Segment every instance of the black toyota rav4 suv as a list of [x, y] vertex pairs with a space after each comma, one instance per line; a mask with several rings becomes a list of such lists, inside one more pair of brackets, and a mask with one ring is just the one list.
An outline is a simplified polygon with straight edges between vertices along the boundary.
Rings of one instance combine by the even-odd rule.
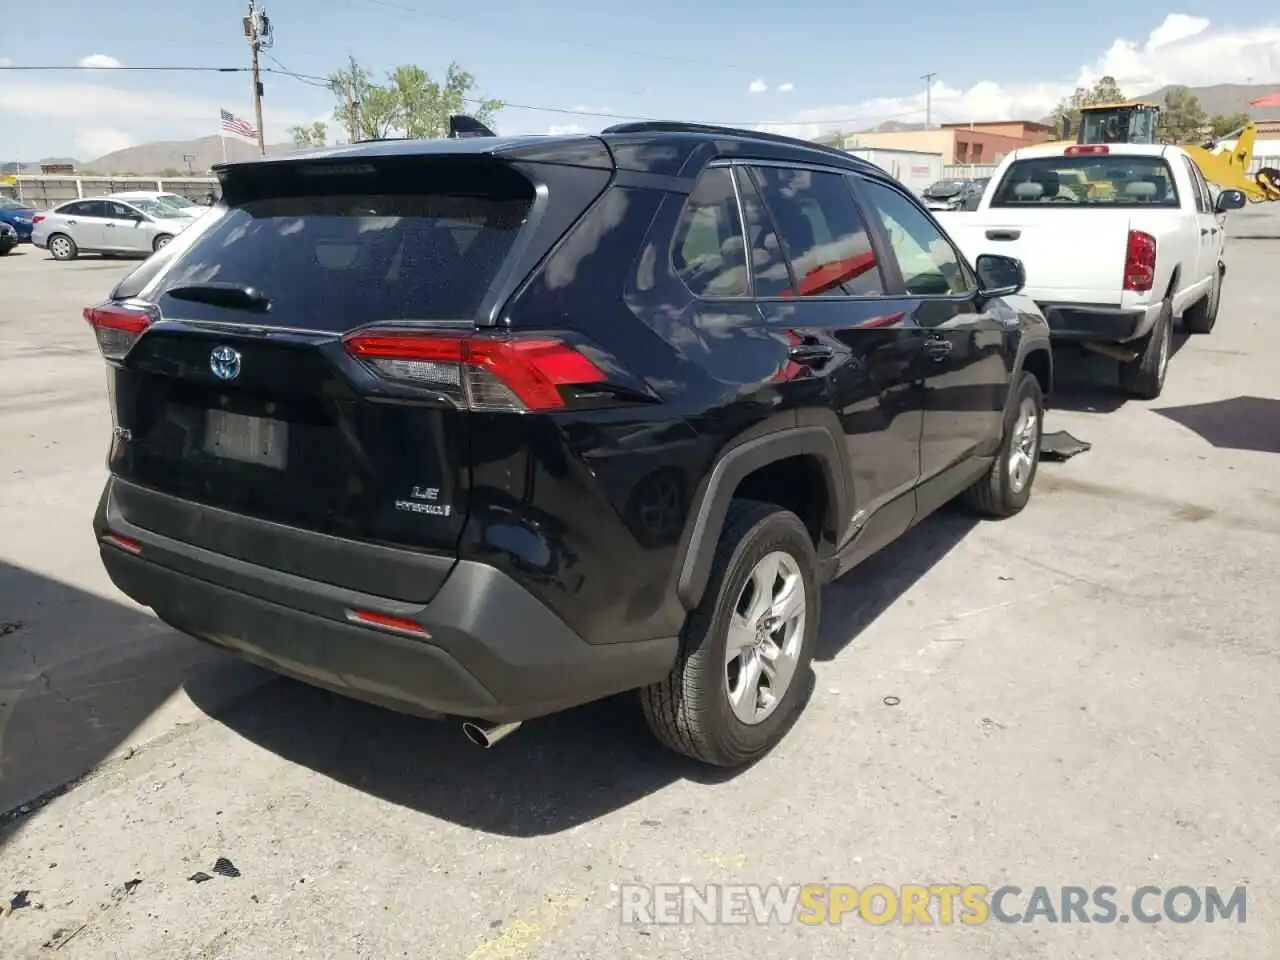
[[1033, 304], [1020, 296], [1022, 265], [993, 255], [969, 264], [914, 197], [878, 168], [832, 148], [750, 131], [670, 123], [616, 125], [598, 135], [370, 142], [220, 167], [221, 202], [85, 313], [108, 365], [114, 427], [106, 486], [93, 525], [113, 583], [175, 628], [287, 676], [410, 713], [460, 719], [474, 741], [490, 745], [523, 720], [634, 689], [656, 736], [671, 748], [717, 766], [745, 765], [776, 744], [805, 702], [823, 587], [958, 495], [994, 517], [1018, 513], [1030, 497], [1052, 368], [1045, 323]]

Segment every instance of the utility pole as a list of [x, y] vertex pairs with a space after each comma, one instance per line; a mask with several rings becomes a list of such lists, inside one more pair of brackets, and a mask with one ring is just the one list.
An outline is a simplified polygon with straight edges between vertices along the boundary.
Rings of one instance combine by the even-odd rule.
[[360, 68], [354, 56], [349, 55], [349, 74], [344, 85], [347, 99], [348, 111], [349, 142], [353, 144], [360, 140], [360, 123], [359, 112], [361, 104], [358, 98], [359, 92]]
[[254, 0], [249, 0], [248, 14], [243, 20], [244, 33], [251, 46], [251, 70], [254, 94], [255, 120], [260, 154], [265, 155], [265, 135], [263, 127], [262, 108], [263, 85], [260, 74], [259, 54], [261, 49], [270, 47], [273, 43], [273, 25], [264, 11], [257, 8]]
[[930, 128], [932, 124], [931, 119], [931, 86], [932, 80], [936, 75], [936, 73], [927, 73], [920, 78], [926, 82], [926, 129]]

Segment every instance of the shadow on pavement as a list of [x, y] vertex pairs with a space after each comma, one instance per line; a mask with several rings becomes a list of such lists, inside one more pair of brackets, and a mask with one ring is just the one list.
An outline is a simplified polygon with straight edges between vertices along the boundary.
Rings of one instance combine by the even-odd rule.
[[[1054, 348], [1054, 396], [1050, 398], [1050, 410], [1104, 414], [1117, 411], [1133, 398], [1120, 390], [1119, 383], [1119, 365], [1115, 360], [1086, 351], [1080, 347]], [[1169, 377], [1175, 376], [1174, 360], [1190, 338], [1184, 330], [1175, 328], [1172, 336]]]
[[110, 755], [192, 675], [206, 669], [242, 668], [222, 655], [185, 638], [143, 612], [17, 566], [0, 561], [0, 831], [0, 848], [6, 840], [8, 825], [21, 823], [21, 807], [82, 777]]
[[[710, 784], [730, 781], [736, 773], [709, 768], [667, 752], [650, 737], [635, 695], [623, 695], [527, 723], [487, 752], [467, 742], [457, 722], [422, 720], [388, 711], [283, 678], [223, 710], [209, 709], [222, 724], [268, 751], [346, 785], [404, 807], [466, 827], [500, 835], [526, 837], [558, 833], [618, 810], [681, 779]], [[970, 531], [976, 520], [963, 512], [946, 509], [827, 590], [817, 658], [830, 660]], [[192, 683], [186, 690], [198, 707], [205, 701], [199, 683]], [[804, 696], [813, 694], [812, 674]]]
[[1155, 412], [1191, 430], [1215, 447], [1269, 453], [1280, 453], [1280, 399], [1239, 396], [1231, 399], [1193, 405], [1157, 409]]

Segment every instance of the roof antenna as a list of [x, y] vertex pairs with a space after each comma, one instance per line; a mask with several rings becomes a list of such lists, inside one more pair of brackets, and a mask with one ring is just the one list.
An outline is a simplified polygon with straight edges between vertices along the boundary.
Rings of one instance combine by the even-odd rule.
[[465, 115], [452, 115], [449, 119], [449, 138], [497, 137], [494, 132], [473, 118]]

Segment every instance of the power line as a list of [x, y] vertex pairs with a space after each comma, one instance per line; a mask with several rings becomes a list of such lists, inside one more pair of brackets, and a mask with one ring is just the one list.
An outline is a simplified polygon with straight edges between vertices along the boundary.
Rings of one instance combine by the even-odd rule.
[[[164, 66], [151, 66], [106, 68], [75, 65], [55, 65], [23, 66], [0, 66], [0, 71], [22, 71], [77, 72], [83, 71], [202, 72], [235, 74], [252, 72], [252, 67]], [[882, 114], [845, 117], [776, 120], [714, 121], [717, 125], [741, 127], [763, 126], [800, 127], [820, 124], [837, 126], [902, 119], [919, 114], [918, 108], [893, 114]], [[574, 109], [568, 107], [528, 104], [503, 100], [504, 109], [510, 109], [565, 116], [589, 117], [601, 119], [644, 122], [661, 119], [656, 117], [620, 113]], [[285, 67], [274, 57], [265, 53], [278, 67], [260, 67], [260, 73], [286, 76], [303, 83], [328, 89], [329, 78], [295, 72]], [[482, 105], [485, 100], [463, 97], [464, 102], [473, 105]]]

